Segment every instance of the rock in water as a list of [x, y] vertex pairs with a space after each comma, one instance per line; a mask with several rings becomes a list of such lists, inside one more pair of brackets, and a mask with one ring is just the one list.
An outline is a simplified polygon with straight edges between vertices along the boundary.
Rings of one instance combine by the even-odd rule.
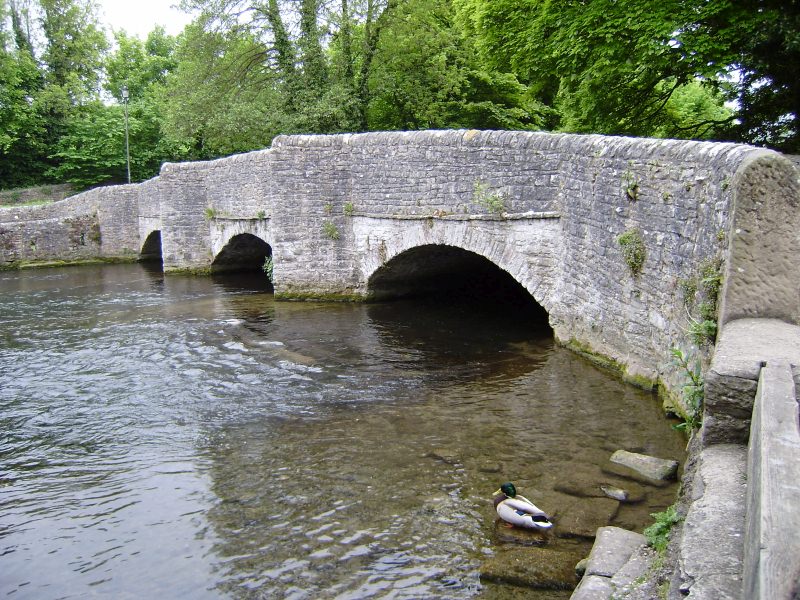
[[500, 582], [537, 589], [564, 590], [572, 589], [578, 581], [574, 569], [576, 563], [580, 558], [578, 551], [573, 552], [554, 550], [543, 548], [527, 547], [529, 548], [513, 548], [501, 551], [484, 561], [480, 568], [481, 580]]
[[650, 479], [657, 481], [667, 481], [675, 478], [677, 473], [678, 461], [663, 459], [642, 454], [634, 453], [623, 450], [617, 450], [611, 457], [611, 462], [628, 468]]

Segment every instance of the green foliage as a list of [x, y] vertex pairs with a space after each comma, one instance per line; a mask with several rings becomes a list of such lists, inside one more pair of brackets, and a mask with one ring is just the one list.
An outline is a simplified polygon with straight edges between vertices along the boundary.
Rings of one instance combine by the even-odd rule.
[[677, 348], [672, 348], [671, 352], [675, 366], [679, 368], [684, 377], [685, 381], [681, 391], [685, 411], [684, 422], [674, 426], [675, 429], [689, 431], [699, 428], [702, 422], [702, 415], [704, 395], [704, 381], [700, 363], [697, 359], [692, 363], [691, 357]]
[[101, 183], [120, 183], [126, 181], [126, 160], [124, 146], [124, 118], [122, 108], [118, 106], [108, 106], [97, 102], [82, 107], [68, 123], [65, 133], [59, 139], [51, 156], [57, 159], [58, 165], [48, 172], [54, 179], [71, 183], [79, 190]]
[[204, 217], [209, 221], [214, 219], [217, 218], [218, 214], [216, 210], [212, 207], [206, 207], [204, 210]]
[[721, 260], [715, 259], [705, 261], [701, 264], [700, 273], [700, 287], [710, 302], [716, 303], [722, 284], [722, 264]]
[[[702, 262], [696, 276], [681, 281], [681, 286], [684, 291], [684, 301], [690, 322], [687, 333], [695, 344], [700, 347], [715, 343], [717, 332], [717, 311], [718, 299], [722, 284], [722, 262], [718, 259], [710, 259]], [[700, 301], [696, 306], [698, 318], [693, 317], [690, 311], [694, 306], [699, 293]]]
[[477, 204], [490, 213], [501, 216], [505, 210], [505, 205], [506, 199], [504, 195], [500, 193], [491, 191], [489, 185], [477, 179], [474, 184], [473, 193], [473, 202]]
[[715, 320], [708, 319], [704, 319], [699, 321], [692, 321], [689, 326], [688, 333], [693, 342], [699, 346], [703, 346], [709, 344], [713, 344], [716, 339], [717, 331], [717, 324]]
[[262, 267], [263, 272], [265, 273], [269, 281], [274, 284], [273, 274], [274, 270], [274, 264], [272, 256], [267, 256]]
[[289, 118], [284, 114], [279, 95], [270, 72], [256, 73], [244, 70], [244, 65], [264, 52], [264, 48], [257, 40], [237, 32], [227, 34], [216, 31], [205, 31], [201, 24], [196, 23], [187, 27], [175, 50], [176, 67], [167, 78], [167, 84], [153, 90], [157, 105], [162, 115], [162, 133], [172, 146], [188, 157], [205, 159], [267, 146], [277, 133], [288, 129]]
[[[556, 2], [549, 0], [454, 0], [458, 19], [468, 34], [473, 35], [483, 60], [493, 70], [513, 73], [534, 91], [538, 100], [557, 109], [556, 127], [565, 131], [708, 138], [732, 135], [741, 140], [797, 149], [800, 145], [796, 100], [800, 83], [800, 48], [796, 33], [800, 28], [800, 6], [775, 0], [745, 0], [741, 2], [700, 0]], [[736, 100], [740, 109], [733, 113], [723, 105], [723, 100]], [[735, 70], [739, 77], [728, 76]]]
[[[83, 186], [123, 180], [118, 117], [122, 86], [128, 88], [132, 180], [152, 178], [165, 160], [204, 159], [265, 147], [279, 134], [434, 128], [535, 129], [707, 139], [730, 138], [800, 152], [797, 104], [800, 82], [800, 5], [772, 0], [700, 0], [557, 2], [549, 0], [319, 0], [261, 0], [247, 5], [239, 0], [182, 0], [198, 17], [175, 39], [156, 27], [144, 41], [117, 31], [112, 47], [98, 23], [97, 6], [92, 0], [22, 0], [0, 3], [0, 188], [69, 180]], [[631, 200], [637, 199], [638, 185], [633, 180], [622, 187]]]
[[675, 525], [683, 520], [678, 514], [674, 504], [662, 512], [650, 514], [656, 520], [653, 524], [644, 529], [643, 533], [647, 539], [650, 546], [660, 553], [664, 553], [668, 545], [670, 532]]
[[369, 81], [371, 99], [368, 113], [370, 129], [384, 130], [460, 127], [466, 128], [523, 129], [540, 128], [543, 124], [541, 105], [533, 101], [514, 75], [485, 69], [478, 61], [471, 38], [462, 34], [454, 20], [454, 14], [449, 0], [409, 0], [394, 5], [386, 11]]
[[343, 208], [343, 212], [346, 216], [351, 217], [353, 216], [354, 212], [354, 207], [353, 203], [349, 201], [344, 204]]
[[323, 234], [329, 239], [334, 241], [339, 240], [341, 236], [339, 231], [335, 224], [329, 221], [324, 221], [322, 225]]
[[634, 228], [627, 230], [616, 239], [621, 248], [623, 257], [633, 276], [637, 276], [641, 273], [646, 257], [646, 248], [643, 239], [639, 230]]
[[697, 281], [695, 277], [688, 277], [690, 278], [679, 279], [678, 285], [682, 293], [685, 306], [691, 306], [694, 302], [697, 291]]
[[638, 199], [639, 184], [634, 175], [631, 171], [624, 171], [622, 178], [622, 188], [626, 196], [629, 200], [634, 201]]

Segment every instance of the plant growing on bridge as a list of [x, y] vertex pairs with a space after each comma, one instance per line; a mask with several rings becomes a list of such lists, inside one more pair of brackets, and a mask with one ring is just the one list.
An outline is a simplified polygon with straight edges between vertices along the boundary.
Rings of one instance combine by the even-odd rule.
[[344, 214], [349, 217], [352, 217], [354, 212], [354, 207], [353, 203], [348, 201], [344, 204], [343, 209]]
[[339, 240], [341, 236], [339, 231], [335, 224], [329, 221], [324, 221], [322, 226], [323, 232], [326, 237], [331, 240]]
[[274, 283], [273, 277], [274, 265], [273, 260], [271, 256], [266, 256], [263, 264], [262, 269], [266, 275], [270, 283]]
[[622, 188], [629, 200], [633, 201], [638, 200], [639, 184], [634, 174], [630, 170], [626, 170], [622, 177]]
[[217, 216], [217, 211], [212, 207], [206, 207], [204, 210], [204, 215], [207, 220], [212, 220], [216, 218]]
[[641, 273], [646, 257], [646, 248], [640, 232], [635, 228], [627, 230], [616, 239], [621, 248], [624, 259], [634, 277]]
[[[717, 332], [717, 309], [719, 293], [722, 285], [722, 261], [716, 258], [703, 261], [696, 276], [679, 282], [684, 293], [684, 302], [690, 322], [687, 333], [692, 340], [699, 346], [715, 343]], [[699, 319], [692, 316], [691, 312], [699, 292], [700, 302], [696, 306]]]
[[678, 430], [691, 431], [699, 428], [702, 422], [702, 411], [704, 396], [704, 382], [700, 362], [696, 360], [691, 364], [691, 357], [677, 348], [671, 348], [674, 364], [683, 372], [686, 382], [682, 388], [682, 396], [685, 413], [684, 422], [673, 426]]
[[505, 204], [506, 198], [502, 193], [490, 191], [489, 185], [476, 179], [473, 190], [473, 202], [484, 208], [489, 212], [496, 215], [501, 216], [505, 209]]
[[669, 534], [674, 525], [682, 521], [682, 517], [677, 512], [675, 505], [672, 505], [664, 511], [650, 514], [655, 519], [655, 523], [644, 529], [643, 532], [648, 541], [649, 545], [661, 554], [666, 550], [669, 540]]

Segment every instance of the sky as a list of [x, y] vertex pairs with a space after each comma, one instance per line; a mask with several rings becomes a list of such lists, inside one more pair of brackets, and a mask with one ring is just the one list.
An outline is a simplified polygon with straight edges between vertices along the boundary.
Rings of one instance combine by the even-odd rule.
[[182, 31], [185, 25], [191, 21], [191, 15], [184, 13], [176, 8], [171, 8], [180, 0], [99, 0], [99, 12], [101, 21], [110, 30], [124, 29], [127, 33], [145, 39], [150, 31], [157, 25], [163, 25], [169, 35], [176, 35]]

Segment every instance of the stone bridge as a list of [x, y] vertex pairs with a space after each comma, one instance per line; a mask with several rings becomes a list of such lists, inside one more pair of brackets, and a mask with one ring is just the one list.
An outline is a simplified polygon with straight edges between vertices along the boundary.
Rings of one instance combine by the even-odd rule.
[[[709, 273], [722, 275], [717, 322], [724, 339], [728, 323], [765, 318], [795, 329], [800, 321], [800, 185], [794, 163], [780, 154], [743, 145], [524, 132], [494, 132], [468, 130], [277, 137], [271, 148], [213, 161], [163, 165], [160, 176], [144, 183], [96, 189], [49, 206], [0, 209], [0, 265], [12, 266], [61, 260], [161, 258], [165, 272], [258, 268], [271, 257], [277, 298], [380, 299], [415, 293], [445, 284], [453, 275], [477, 274], [478, 279], [495, 267], [526, 289], [548, 313], [557, 340], [617, 368], [624, 378], [641, 385], [679, 391], [681, 382], [670, 361], [670, 348], [690, 346], [687, 333], [697, 312], [695, 288]], [[762, 357], [748, 356], [759, 367], [745, 376], [727, 363], [711, 372], [703, 439], [707, 445], [746, 442]], [[795, 357], [777, 356], [792, 380]], [[735, 386], [746, 388], [744, 404], [731, 400]]]

